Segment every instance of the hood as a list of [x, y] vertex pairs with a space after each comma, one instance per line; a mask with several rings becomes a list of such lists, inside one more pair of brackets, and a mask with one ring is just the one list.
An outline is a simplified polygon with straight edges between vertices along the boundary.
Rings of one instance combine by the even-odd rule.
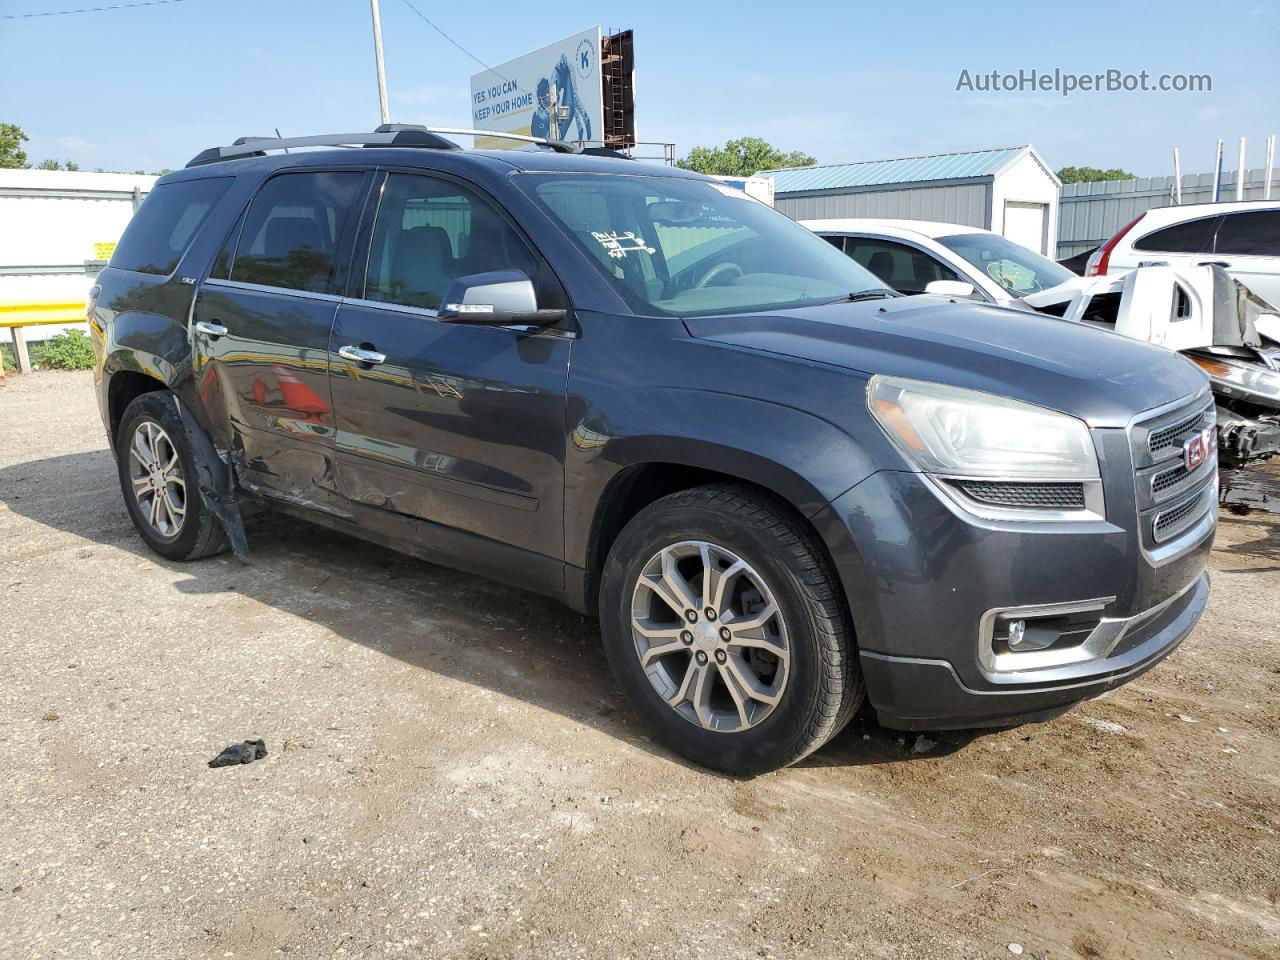
[[1209, 382], [1199, 369], [1179, 355], [1103, 331], [1021, 310], [927, 296], [914, 296], [856, 303], [830, 304], [761, 315], [704, 317], [685, 320], [689, 333], [696, 338], [838, 366], [866, 374], [895, 375], [985, 391], [1068, 413], [1098, 427], [1124, 427], [1137, 413], [1199, 393]]

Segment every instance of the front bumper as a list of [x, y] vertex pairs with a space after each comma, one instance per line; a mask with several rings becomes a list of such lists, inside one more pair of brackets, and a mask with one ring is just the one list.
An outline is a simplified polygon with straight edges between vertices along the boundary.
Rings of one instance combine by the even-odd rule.
[[882, 725], [900, 730], [928, 730], [1001, 726], [1048, 719], [1081, 701], [1093, 698], [1130, 680], [1153, 667], [1171, 653], [1194, 627], [1206, 607], [1209, 591], [1208, 573], [1202, 573], [1187, 589], [1157, 609], [1127, 620], [1122, 637], [1111, 655], [1074, 671], [1057, 671], [1061, 676], [1031, 679], [1024, 675], [1008, 682], [975, 688], [965, 684], [949, 661], [862, 652], [861, 664], [870, 698]]
[[[886, 725], [908, 729], [937, 729], [1009, 724], [1043, 718], [1119, 685], [1157, 663], [1177, 646], [1199, 619], [1208, 597], [1207, 561], [1216, 528], [1216, 468], [1211, 458], [1202, 470], [1170, 475], [1172, 461], [1138, 454], [1160, 443], [1166, 423], [1185, 420], [1185, 408], [1134, 428], [1094, 430], [1106, 499], [1102, 517], [1071, 522], [983, 520], [962, 509], [920, 473], [887, 470], [871, 475], [812, 518], [832, 555], [849, 603], [870, 702]], [[1027, 624], [1069, 622], [1070, 637], [1042, 653], [1012, 653], [992, 625], [1023, 618]]]

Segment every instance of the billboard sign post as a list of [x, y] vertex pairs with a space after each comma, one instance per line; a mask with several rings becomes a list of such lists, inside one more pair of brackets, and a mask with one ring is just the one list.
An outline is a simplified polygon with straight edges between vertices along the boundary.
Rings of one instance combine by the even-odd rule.
[[[602, 143], [604, 138], [603, 89], [600, 58], [602, 38], [601, 28], [597, 26], [475, 75], [471, 79], [472, 122], [475, 128], [582, 143]], [[510, 142], [477, 136], [476, 148], [510, 147]]]

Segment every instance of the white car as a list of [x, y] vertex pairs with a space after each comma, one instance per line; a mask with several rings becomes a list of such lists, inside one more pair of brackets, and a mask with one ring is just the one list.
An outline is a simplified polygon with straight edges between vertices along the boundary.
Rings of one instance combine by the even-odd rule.
[[965, 226], [924, 221], [841, 219], [800, 221], [901, 293], [965, 297], [1086, 323], [1183, 353], [1210, 376], [1217, 401], [1218, 437], [1223, 463], [1234, 466], [1280, 453], [1280, 319], [1275, 310], [1218, 266], [1138, 265], [1120, 275], [1080, 277], [1056, 263], [991, 231]]
[[1140, 266], [1161, 265], [1176, 267], [1218, 265], [1268, 303], [1280, 306], [1280, 201], [1250, 201], [1163, 207], [1147, 211], [1119, 231], [1089, 258], [1085, 276], [1119, 275]]
[[[1003, 305], [1019, 305], [1027, 296], [1061, 288], [1075, 292], [1097, 285], [1033, 251], [989, 230], [959, 225], [926, 221], [862, 219], [801, 220], [802, 224], [836, 246], [895, 290], [912, 295], [925, 292], [962, 296]], [[953, 284], [965, 284], [973, 289], [964, 292]]]

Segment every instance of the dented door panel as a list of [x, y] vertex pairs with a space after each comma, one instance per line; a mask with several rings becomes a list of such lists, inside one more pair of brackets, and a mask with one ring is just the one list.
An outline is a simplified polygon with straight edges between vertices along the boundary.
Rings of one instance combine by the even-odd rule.
[[[336, 297], [264, 288], [215, 280], [202, 284], [195, 306], [194, 371], [201, 403], [231, 428], [232, 455], [242, 482], [261, 493], [332, 511], [342, 511], [333, 462], [333, 419], [327, 373], [329, 335], [338, 301]], [[225, 335], [211, 336], [199, 330], [201, 322], [225, 328]]]

